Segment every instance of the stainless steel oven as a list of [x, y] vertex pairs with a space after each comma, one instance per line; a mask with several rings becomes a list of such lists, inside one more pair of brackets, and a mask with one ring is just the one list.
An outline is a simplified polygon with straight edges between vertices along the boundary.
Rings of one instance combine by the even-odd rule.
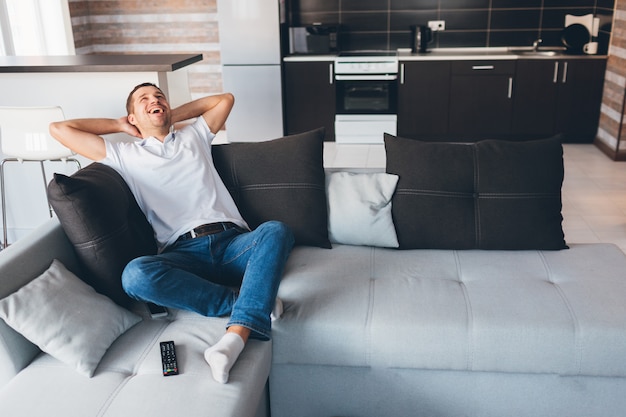
[[396, 53], [377, 52], [369, 53], [358, 52], [356, 53], [342, 53], [335, 60], [336, 105], [335, 126], [335, 137], [337, 143], [383, 143], [383, 133], [396, 134], [397, 118], [398, 61]]

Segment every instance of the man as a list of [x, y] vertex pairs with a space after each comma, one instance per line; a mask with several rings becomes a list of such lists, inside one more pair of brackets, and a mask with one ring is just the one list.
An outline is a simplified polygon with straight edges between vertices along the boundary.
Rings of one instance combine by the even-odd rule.
[[[219, 342], [205, 351], [205, 357], [216, 381], [227, 383], [230, 370], [250, 337], [268, 341], [271, 336], [271, 313], [278, 317], [282, 311], [282, 304], [276, 296], [283, 269], [294, 242], [293, 235], [285, 225], [279, 222], [266, 222], [251, 232], [214, 167], [211, 154], [211, 141], [224, 124], [234, 104], [234, 97], [229, 93], [202, 98], [172, 109], [162, 91], [155, 84], [143, 83], [134, 88], [127, 98], [127, 115], [118, 119], [79, 119], [55, 122], [50, 125], [51, 134], [64, 145], [86, 158], [111, 166], [119, 172], [128, 184], [155, 232], [159, 254], [136, 258], [125, 267], [122, 277], [123, 289], [133, 298], [169, 307], [191, 310], [207, 316], [230, 316], [226, 332]], [[102, 135], [122, 132], [141, 139], [128, 142], [105, 140]], [[193, 123], [176, 130], [173, 124], [195, 118]]]

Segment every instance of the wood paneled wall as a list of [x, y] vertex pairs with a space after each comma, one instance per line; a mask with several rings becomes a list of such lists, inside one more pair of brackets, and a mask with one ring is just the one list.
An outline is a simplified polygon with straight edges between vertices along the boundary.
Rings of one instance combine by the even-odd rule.
[[596, 143], [607, 155], [616, 160], [626, 160], [626, 125], [625, 121], [626, 85], [626, 0], [616, 0], [612, 32], [606, 71], [600, 120]]
[[203, 61], [188, 67], [191, 95], [195, 98], [222, 91], [217, 12], [216, 0], [69, 0], [76, 54], [175, 53], [203, 53]]

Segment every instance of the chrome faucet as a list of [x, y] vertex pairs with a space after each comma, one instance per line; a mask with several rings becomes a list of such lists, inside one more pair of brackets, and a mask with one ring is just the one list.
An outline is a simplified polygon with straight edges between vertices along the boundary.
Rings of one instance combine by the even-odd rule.
[[539, 45], [540, 44], [543, 42], [542, 39], [538, 39], [533, 42], [533, 51], [538, 51]]

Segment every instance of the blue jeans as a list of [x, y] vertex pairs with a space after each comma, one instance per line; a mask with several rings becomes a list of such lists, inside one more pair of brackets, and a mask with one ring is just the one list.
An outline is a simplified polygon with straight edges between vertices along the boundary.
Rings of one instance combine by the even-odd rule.
[[169, 307], [193, 311], [206, 316], [219, 317], [231, 314], [227, 327], [238, 325], [251, 329], [251, 337], [268, 341], [271, 336], [271, 325], [270, 314], [274, 306], [278, 288], [286, 262], [294, 244], [294, 238], [290, 229], [281, 222], [269, 221], [250, 232], [235, 228], [204, 237], [176, 242], [157, 255], [140, 257], [133, 260], [125, 267], [122, 276], [123, 289], [133, 298]]

